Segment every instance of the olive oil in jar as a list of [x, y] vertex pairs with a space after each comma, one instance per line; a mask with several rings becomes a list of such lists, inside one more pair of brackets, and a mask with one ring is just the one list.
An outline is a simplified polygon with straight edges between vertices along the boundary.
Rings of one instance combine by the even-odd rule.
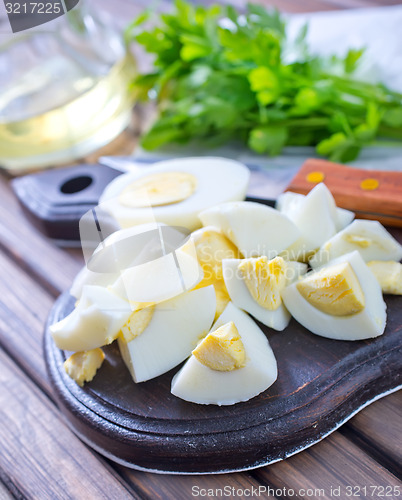
[[[67, 162], [85, 155], [108, 143], [118, 135], [129, 123], [134, 96], [128, 85], [135, 73], [135, 65], [132, 57], [128, 55], [113, 65], [105, 76], [92, 76], [72, 72], [68, 73], [68, 67], [61, 68], [61, 77], [65, 79], [62, 86], [63, 92], [74, 96], [57, 106], [46, 109], [46, 99], [55, 101], [50, 89], [48, 93], [45, 85], [38, 89], [32, 83], [32, 79], [26, 78], [13, 89], [14, 94], [20, 97], [25, 93], [27, 97], [26, 117], [23, 109], [12, 110], [5, 114], [1, 114], [2, 96], [0, 96], [0, 166], [14, 172], [22, 170]], [[39, 107], [46, 110], [37, 114], [32, 114], [32, 103], [39, 97], [41, 102]], [[45, 77], [42, 82], [46, 83]]]

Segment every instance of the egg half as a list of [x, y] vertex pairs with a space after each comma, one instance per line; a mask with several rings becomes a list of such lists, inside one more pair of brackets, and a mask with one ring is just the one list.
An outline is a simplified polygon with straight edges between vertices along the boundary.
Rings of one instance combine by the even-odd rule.
[[305, 278], [286, 287], [281, 294], [286, 307], [294, 318], [302, 325], [315, 334], [332, 339], [345, 340], [358, 340], [376, 337], [384, 332], [386, 321], [386, 307], [379, 284], [359, 253], [355, 251], [332, 261], [326, 266], [307, 274]]
[[200, 227], [198, 216], [199, 212], [222, 202], [244, 199], [248, 185], [250, 174], [248, 169], [243, 164], [229, 159], [214, 157], [195, 157], [193, 158], [183, 158], [159, 162], [149, 167], [144, 167], [135, 172], [125, 174], [118, 177], [109, 184], [100, 198], [100, 207], [116, 219], [123, 228], [147, 222], [161, 222], [174, 226], [183, 226], [192, 231]]
[[[253, 398], [264, 391], [274, 383], [277, 377], [277, 363], [267, 338], [254, 321], [245, 313], [230, 302], [212, 328], [211, 332], [197, 347], [189, 359], [172, 380], [171, 393], [185, 401], [201, 404], [230, 405]], [[222, 327], [221, 332], [216, 331]]]

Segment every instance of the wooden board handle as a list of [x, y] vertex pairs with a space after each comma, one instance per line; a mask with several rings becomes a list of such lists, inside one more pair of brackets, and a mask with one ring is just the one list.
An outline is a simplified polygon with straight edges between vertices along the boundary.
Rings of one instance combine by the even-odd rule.
[[402, 227], [402, 172], [388, 171], [365, 170], [354, 168], [320, 159], [308, 159], [292, 180], [286, 190], [306, 194], [319, 182], [324, 182], [334, 196], [337, 206], [356, 212], [358, 218], [378, 220], [385, 225], [397, 227]]

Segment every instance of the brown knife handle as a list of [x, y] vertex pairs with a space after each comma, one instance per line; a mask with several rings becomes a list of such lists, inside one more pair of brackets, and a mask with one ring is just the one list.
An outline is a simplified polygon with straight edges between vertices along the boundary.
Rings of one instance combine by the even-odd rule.
[[402, 172], [390, 171], [363, 170], [319, 159], [307, 159], [285, 190], [306, 194], [319, 182], [324, 182], [334, 196], [337, 206], [356, 212], [358, 218], [378, 220], [385, 225], [397, 227], [402, 227]]

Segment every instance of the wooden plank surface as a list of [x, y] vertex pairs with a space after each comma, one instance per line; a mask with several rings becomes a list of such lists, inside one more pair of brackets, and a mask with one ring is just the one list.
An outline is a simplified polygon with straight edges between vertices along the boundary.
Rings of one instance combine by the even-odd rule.
[[398, 391], [381, 400], [376, 402], [369, 406], [363, 411], [357, 414], [342, 431], [347, 438], [352, 439], [367, 453], [397, 475], [402, 476], [401, 468], [402, 460], [402, 447], [401, 443], [402, 429], [402, 391]]
[[0, 428], [0, 457], [3, 473], [22, 497], [53, 500], [57, 498], [84, 498], [88, 499], [109, 498], [139, 498], [105, 462], [83, 445], [71, 432], [62, 421], [57, 410], [41, 392], [1, 349], [0, 352], [0, 383], [2, 387], [0, 394], [0, 402], [2, 421]]
[[331, 488], [340, 488], [340, 498], [348, 498], [349, 487], [354, 487], [363, 491], [364, 486], [373, 485], [384, 487], [390, 486], [397, 487], [401, 484], [399, 479], [369, 456], [353, 442], [339, 433], [333, 434], [317, 445], [280, 463], [256, 471], [255, 475], [264, 483], [270, 482], [277, 489], [284, 488], [288, 490], [292, 489], [296, 491], [307, 490], [315, 491], [313, 496], [306, 492], [298, 497], [305, 499], [312, 498], [329, 499], [335, 497], [331, 493]]
[[[39, 385], [48, 390], [41, 354], [41, 346], [42, 326], [49, 307], [53, 299], [29, 277], [20, 271], [17, 265], [2, 255], [0, 262], [0, 266], [4, 273], [1, 283], [0, 294], [2, 296], [13, 287], [13, 293], [9, 296], [11, 309], [14, 313], [7, 316], [0, 325], [3, 341], [23, 365], [28, 374], [36, 379]], [[348, 461], [350, 457], [357, 456], [362, 460], [362, 453], [357, 447], [352, 446], [348, 456], [343, 453], [344, 444], [341, 435], [337, 433], [331, 438], [335, 443], [330, 453], [326, 454], [326, 463], [320, 450], [323, 447], [327, 447], [326, 440], [312, 449], [317, 449], [316, 456], [310, 457], [312, 451], [308, 451], [285, 462], [277, 464], [265, 470], [278, 470], [278, 476], [261, 476], [257, 473], [259, 479], [264, 478], [263, 484], [267, 484], [274, 488], [295, 486], [296, 471], [304, 464], [307, 470], [320, 470], [324, 463], [326, 471], [335, 459], [339, 462]], [[187, 492], [198, 483], [188, 479], [179, 479], [172, 477], [165, 479], [159, 484], [160, 476], [139, 473], [122, 469], [122, 471], [132, 484], [144, 489], [143, 494], [152, 487], [164, 491], [175, 490], [177, 484], [183, 484], [180, 488]], [[329, 484], [336, 484], [336, 476], [321, 473], [308, 481], [309, 486], [320, 489]], [[380, 427], [372, 431], [371, 440], [381, 439], [383, 446], [385, 441], [385, 454], [390, 453], [386, 446], [387, 440], [384, 436], [383, 429]], [[219, 478], [224, 476], [216, 476], [213, 481], [207, 480], [205, 484], [211, 484], [211, 488], [223, 483]], [[33, 299], [27, 306], [23, 299], [28, 290]], [[235, 477], [231, 475], [228, 484], [233, 485], [237, 484]], [[297, 460], [295, 467], [289, 469], [291, 460]], [[290, 471], [288, 481], [285, 481], [286, 471]], [[20, 331], [19, 335], [15, 335], [15, 331]], [[300, 480], [303, 485], [303, 475]], [[348, 486], [343, 481], [342, 486]], [[8, 319], [7, 325], [4, 323]]]
[[[264, 487], [268, 487], [271, 485], [262, 483], [250, 473], [241, 473], [197, 476], [182, 476], [168, 475], [162, 476], [151, 473], [139, 472], [125, 468], [120, 470], [121, 476], [143, 496], [151, 500], [156, 499], [188, 499], [197, 495], [202, 498], [225, 498], [219, 491], [220, 490], [227, 493], [238, 492], [243, 492], [243, 498], [255, 496], [255, 491], [264, 491]], [[274, 495], [268, 493], [262, 497], [272, 499], [279, 498]], [[241, 496], [240, 494], [230, 495], [226, 494], [226, 497], [236, 498]], [[208, 494], [208, 491], [215, 492], [215, 494]]]
[[8, 500], [13, 498], [12, 494], [11, 493], [8, 489], [6, 485], [1, 482], [0, 483], [0, 500]]
[[6, 178], [0, 178], [0, 248], [17, 262], [20, 267], [26, 270], [53, 293], [59, 293], [70, 286], [72, 276], [76, 274], [82, 265], [77, 253], [67, 253], [43, 237], [25, 218], [11, 189]]
[[[105, 498], [187, 499], [200, 489], [221, 489], [225, 486], [245, 490], [260, 486], [292, 489], [299, 493], [297, 498], [314, 498], [300, 493], [300, 489], [317, 489], [316, 498], [331, 498], [329, 489], [340, 486], [401, 485], [395, 476], [400, 473], [401, 453], [401, 392], [388, 396], [365, 409], [334, 434], [314, 447], [283, 462], [249, 473], [212, 476], [162, 476], [134, 471], [109, 463], [88, 449], [67, 429], [54, 405], [42, 358], [42, 327], [48, 311], [57, 294], [68, 287], [82, 263], [79, 252], [59, 249], [36, 232], [22, 215], [8, 186], [7, 177], [0, 177], [0, 373], [0, 418], [0, 498]], [[263, 5], [275, 5], [287, 13], [400, 4], [398, 0], [308, 0], [301, 2], [294, 0], [262, 0]], [[112, 22], [122, 26], [150, 2], [143, 0], [134, 2], [97, 0], [97, 4], [110, 11]], [[127, 154], [136, 144], [136, 125], [103, 150], [92, 156], [89, 161], [101, 154]], [[233, 0], [233, 5], [244, 6], [244, 0]], [[372, 494], [360, 494], [360, 498], [377, 498]], [[204, 498], [219, 498], [223, 496], [207, 494]], [[345, 489], [339, 498], [347, 498]], [[317, 496], [324, 487], [324, 496]]]

